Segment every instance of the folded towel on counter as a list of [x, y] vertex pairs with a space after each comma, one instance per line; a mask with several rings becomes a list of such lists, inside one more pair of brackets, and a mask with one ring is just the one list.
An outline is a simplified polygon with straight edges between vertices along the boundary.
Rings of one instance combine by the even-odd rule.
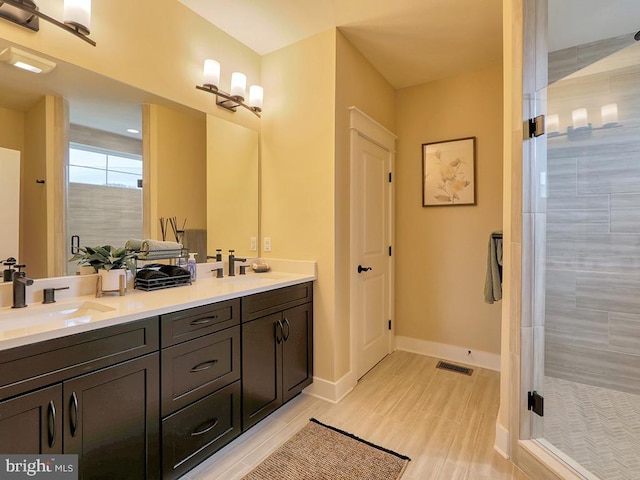
[[158, 260], [171, 258], [178, 257], [182, 254], [182, 250], [163, 250], [159, 251], [148, 251], [150, 252], [143, 251], [138, 254], [137, 258], [141, 260]]
[[159, 269], [159, 271], [173, 277], [174, 276], [190, 276], [190, 272], [184, 268], [179, 266], [171, 265], [162, 265]]
[[137, 272], [136, 277], [140, 279], [148, 280], [162, 278], [166, 278], [170, 276], [165, 273], [152, 269], [142, 269]]
[[484, 298], [486, 303], [492, 304], [496, 301], [502, 300], [502, 262], [503, 244], [502, 231], [496, 231], [491, 234], [489, 238], [487, 264], [487, 268], [484, 291]]
[[181, 251], [182, 247], [182, 244], [176, 242], [147, 239], [142, 241], [140, 250], [141, 252], [172, 251]]
[[125, 249], [131, 251], [140, 251], [143, 241], [144, 240], [131, 238], [129, 239], [128, 239], [125, 245]]
[[140, 253], [137, 258], [144, 260], [148, 260], [168, 258], [180, 256], [182, 253], [182, 244], [176, 242], [147, 239], [141, 242]]

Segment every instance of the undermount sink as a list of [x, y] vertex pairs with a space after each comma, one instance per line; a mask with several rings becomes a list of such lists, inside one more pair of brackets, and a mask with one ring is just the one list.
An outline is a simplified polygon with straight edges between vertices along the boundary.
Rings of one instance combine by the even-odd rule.
[[50, 324], [56, 324], [60, 326], [71, 326], [90, 322], [95, 316], [105, 312], [114, 311], [115, 308], [93, 301], [82, 301], [78, 302], [58, 303], [46, 305], [39, 304], [33, 305], [20, 309], [5, 309], [0, 315], [0, 332], [43, 326]]

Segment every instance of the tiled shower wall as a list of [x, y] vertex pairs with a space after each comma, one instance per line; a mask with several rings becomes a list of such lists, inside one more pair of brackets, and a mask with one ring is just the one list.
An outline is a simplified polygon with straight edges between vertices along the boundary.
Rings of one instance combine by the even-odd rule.
[[[572, 138], [562, 134], [548, 139], [548, 166], [545, 351], [545, 375], [636, 394], [640, 393], [640, 59], [638, 64], [602, 73], [561, 80], [548, 88], [548, 114], [560, 114], [561, 133], [572, 123], [571, 111], [578, 108], [587, 108], [593, 129], [590, 133]], [[619, 127], [601, 129], [600, 106], [617, 102], [619, 115]], [[640, 58], [636, 45], [625, 49]]]

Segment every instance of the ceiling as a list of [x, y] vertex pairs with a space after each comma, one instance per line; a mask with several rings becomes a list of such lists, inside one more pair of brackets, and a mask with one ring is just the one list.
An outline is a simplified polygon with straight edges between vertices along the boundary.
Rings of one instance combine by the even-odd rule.
[[502, 54], [502, 0], [245, 0], [179, 0], [184, 4], [259, 54], [264, 55], [318, 33], [337, 26], [349, 40], [387, 80], [391, 85], [398, 89], [424, 83], [501, 62]]

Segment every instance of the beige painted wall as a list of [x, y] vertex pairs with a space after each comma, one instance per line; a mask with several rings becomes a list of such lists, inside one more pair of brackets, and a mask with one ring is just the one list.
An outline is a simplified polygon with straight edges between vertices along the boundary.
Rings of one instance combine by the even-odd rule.
[[[91, 36], [98, 44], [93, 47], [45, 21], [40, 21], [40, 31], [36, 33], [5, 21], [0, 22], [0, 37], [51, 56], [80, 66], [196, 109], [239, 123], [250, 125], [258, 130], [260, 122], [255, 116], [246, 111], [234, 114], [216, 107], [213, 95], [195, 89], [195, 85], [201, 83], [203, 62], [207, 58], [215, 58], [222, 64], [221, 89], [229, 91], [231, 72], [238, 70], [247, 74], [248, 84], [259, 83], [261, 76], [259, 55], [198, 15], [176, 0], [111, 0], [92, 2], [92, 14]], [[42, 11], [58, 19], [62, 18], [63, 0], [51, 0], [40, 6]], [[270, 94], [265, 88], [265, 97]]]
[[0, 108], [0, 147], [21, 151], [22, 153], [24, 146], [24, 131], [25, 113], [18, 111], [4, 108]]
[[[395, 312], [398, 335], [492, 353], [500, 354], [501, 303], [485, 304], [483, 294], [487, 257], [487, 246], [490, 233], [502, 227], [502, 67], [496, 66], [398, 91], [397, 122], [398, 143], [396, 197], [396, 267]], [[422, 207], [422, 143], [476, 136], [476, 206]]]
[[261, 236], [272, 238], [272, 253], [262, 253], [266, 257], [317, 261], [319, 277], [314, 294], [315, 327], [314, 350], [316, 376], [331, 380], [335, 374], [335, 268], [334, 182], [335, 172], [335, 64], [336, 38], [334, 30], [329, 30], [264, 56], [262, 67], [265, 95], [261, 142]]
[[[222, 250], [226, 254], [229, 249], [234, 249], [238, 257], [257, 257], [258, 250], [251, 251], [251, 237], [255, 238], [257, 248], [259, 217], [259, 136], [257, 131], [208, 115], [206, 120], [207, 140], [207, 167], [206, 171], [207, 219], [207, 255], [214, 255], [217, 248]], [[201, 263], [207, 260], [198, 258]]]
[[355, 106], [392, 132], [395, 127], [395, 90], [371, 65], [338, 30], [337, 35], [336, 76], [335, 147], [335, 234], [336, 295], [335, 318], [335, 380], [339, 379], [350, 370], [350, 324], [349, 320], [350, 296], [350, 234], [350, 133], [349, 124], [350, 120], [349, 107]]
[[21, 171], [21, 203], [20, 262], [27, 264], [26, 272], [29, 278], [42, 278], [48, 276], [47, 219], [47, 184], [37, 184], [36, 179], [47, 179], [47, 109], [52, 107], [47, 101], [47, 96], [43, 98], [25, 114], [25, 141]]
[[[149, 223], [150, 238], [161, 239], [159, 217], [177, 217], [179, 228], [187, 218], [186, 229], [206, 229], [206, 116], [202, 114], [194, 115], [157, 105], [145, 105], [143, 111], [143, 127], [145, 131], [143, 138], [144, 175], [146, 180], [148, 174], [149, 182], [143, 181], [143, 195], [149, 195], [150, 214]], [[174, 240], [172, 230], [166, 240]]]

